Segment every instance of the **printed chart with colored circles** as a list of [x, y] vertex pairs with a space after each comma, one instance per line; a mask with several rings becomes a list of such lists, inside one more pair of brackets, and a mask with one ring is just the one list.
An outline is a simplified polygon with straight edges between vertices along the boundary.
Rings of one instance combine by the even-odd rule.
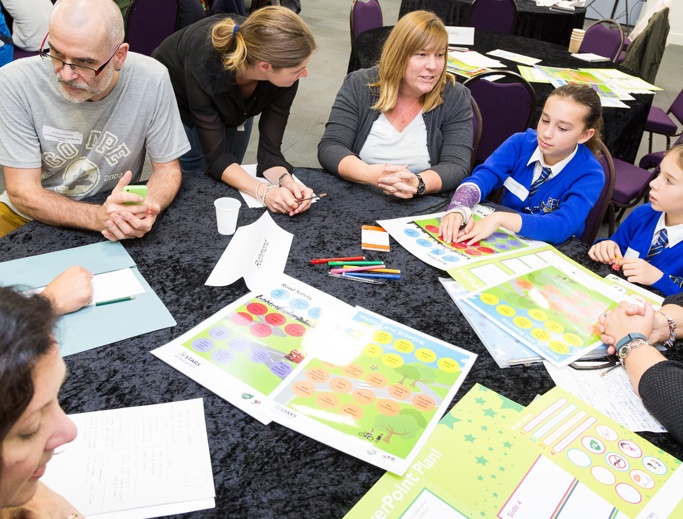
[[519, 339], [524, 344], [558, 366], [566, 365], [601, 344], [596, 326], [599, 315], [618, 304], [598, 291], [585, 286], [565, 274], [554, 266], [547, 266], [538, 270], [515, 277], [507, 281], [466, 296], [463, 300]]
[[355, 347], [359, 354], [345, 365], [334, 365], [314, 357], [272, 397], [278, 404], [304, 415], [320, 424], [318, 440], [325, 442], [325, 427], [364, 442], [370, 450], [380, 450], [400, 458], [405, 458], [415, 446], [429, 424], [435, 424], [462, 382], [476, 355], [428, 336], [367, 311], [358, 311], [345, 332], [349, 348]]
[[[500, 229], [490, 235], [487, 239], [468, 245], [465, 243], [448, 243], [441, 239], [439, 235], [439, 230], [440, 220], [437, 218], [428, 218], [430, 219], [415, 220], [416, 224], [440, 244], [448, 249], [464, 256], [473, 258], [522, 249], [528, 246], [521, 239], [511, 234]], [[480, 220], [482, 217], [476, 214], [472, 216], [476, 220]]]
[[297, 296], [282, 288], [276, 288], [269, 293], [252, 299], [227, 313], [184, 343], [184, 347], [267, 396], [306, 358], [307, 353], [303, 343], [304, 336], [320, 317], [322, 313], [321, 307], [312, 307], [308, 299]]
[[664, 484], [680, 466], [681, 462], [657, 448], [639, 436], [601, 414], [570, 394], [556, 388], [551, 394], [546, 394], [541, 402], [534, 402], [527, 409], [528, 415], [518, 428], [520, 434], [527, 437], [538, 448], [542, 446], [553, 461], [591, 488], [628, 517], [635, 517], [643, 508], [662, 488]]

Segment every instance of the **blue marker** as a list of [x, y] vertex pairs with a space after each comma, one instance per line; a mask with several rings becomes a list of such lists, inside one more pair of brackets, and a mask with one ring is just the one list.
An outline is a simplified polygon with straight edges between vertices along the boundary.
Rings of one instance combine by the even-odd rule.
[[352, 272], [341, 274], [345, 277], [356, 277], [373, 278], [390, 279], [397, 280], [401, 278], [400, 274], [386, 274], [380, 273]]

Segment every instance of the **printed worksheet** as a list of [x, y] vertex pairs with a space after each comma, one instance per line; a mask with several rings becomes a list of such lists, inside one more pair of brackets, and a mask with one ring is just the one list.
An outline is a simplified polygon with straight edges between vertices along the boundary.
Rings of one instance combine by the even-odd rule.
[[564, 366], [600, 347], [601, 343], [597, 323], [599, 315], [616, 307], [623, 298], [622, 294], [612, 289], [606, 281], [565, 256], [551, 246], [547, 246], [530, 251], [523, 251], [503, 257], [493, 257], [489, 260], [480, 260], [449, 271], [450, 275], [469, 292], [462, 300], [519, 340], [523, 344], [557, 366]]
[[315, 356], [299, 368], [290, 379], [273, 394], [273, 419], [283, 425], [356, 457], [397, 474], [405, 471], [443, 414], [474, 363], [477, 355], [358, 307], [355, 314], [335, 335], [336, 339], [315, 352]]
[[[379, 220], [378, 223], [400, 244], [412, 254], [427, 264], [443, 270], [449, 270], [472, 260], [488, 256], [502, 256], [521, 249], [530, 249], [547, 245], [542, 242], [522, 238], [510, 231], [500, 228], [487, 239], [469, 245], [462, 243], [447, 243], [441, 239], [438, 232], [441, 218], [447, 213], [442, 212], [427, 215], [415, 216], [386, 220]], [[478, 205], [473, 211], [473, 218], [477, 221], [494, 211], [490, 208]]]
[[265, 423], [271, 421], [267, 414], [262, 411], [264, 401], [320, 343], [324, 343], [328, 333], [334, 333], [338, 321], [352, 315], [354, 307], [284, 274], [281, 281], [262, 294], [250, 293], [232, 303], [173, 341], [153, 351], [154, 355], [240, 409]]

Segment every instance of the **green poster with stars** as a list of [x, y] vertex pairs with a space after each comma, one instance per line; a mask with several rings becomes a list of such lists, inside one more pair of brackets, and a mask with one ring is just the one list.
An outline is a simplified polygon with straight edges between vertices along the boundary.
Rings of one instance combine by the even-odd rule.
[[[627, 518], [638, 515], [627, 515], [615, 507], [615, 500], [604, 495], [614, 487], [607, 481], [616, 468], [602, 466], [616, 461], [615, 451], [604, 457], [591, 453], [595, 474], [576, 479], [571, 463], [585, 461], [589, 455], [581, 456], [576, 441], [570, 442], [574, 452], [568, 461], [558, 459], [566, 454], [549, 455], [541, 445], [549, 438], [557, 442], [570, 435], [569, 431], [580, 431], [571, 438], [587, 444], [582, 450], [599, 449], [599, 443], [609, 452], [611, 440], [572, 427], [572, 422], [561, 408], [550, 409], [557, 401], [557, 387], [540, 399], [552, 402], [551, 406], [535, 405], [542, 413], [536, 414], [508, 399], [477, 383], [443, 418], [403, 478], [387, 472], [347, 515], [346, 519], [417, 519], [436, 518], [443, 519], [480, 518], [525, 519], [535, 518], [563, 519], [581, 517]], [[635, 450], [642, 448], [641, 454], [651, 454], [655, 448], [643, 439], [639, 444], [625, 443], [620, 457], [631, 459], [630, 485], [612, 489], [633, 500], [636, 493], [631, 489], [643, 489], [662, 482], [657, 472], [666, 469], [656, 461], [663, 462], [672, 473], [670, 480], [678, 480], [677, 462], [659, 452], [657, 456], [648, 455], [634, 461]], [[669, 503], [656, 499], [644, 500], [638, 511], [649, 510], [650, 518], [664, 518], [674, 510], [674, 515], [681, 507], [678, 496], [671, 502], [671, 492], [661, 492]], [[514, 424], [527, 428], [523, 434], [510, 428]], [[530, 439], [530, 432], [542, 431], [537, 441]], [[609, 419], [601, 417], [594, 425], [606, 425]], [[595, 441], [583, 440], [586, 436], [596, 436]], [[590, 415], [599, 416], [594, 410]]]

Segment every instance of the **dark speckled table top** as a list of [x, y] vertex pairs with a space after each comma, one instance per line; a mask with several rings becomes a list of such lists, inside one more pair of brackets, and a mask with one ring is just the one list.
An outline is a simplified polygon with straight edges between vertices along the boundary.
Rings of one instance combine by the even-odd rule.
[[[340, 518], [374, 485], [383, 471], [274, 423], [266, 427], [148, 353], [178, 336], [249, 291], [241, 280], [228, 287], [210, 287], [203, 285], [231, 238], [217, 234], [213, 199], [223, 196], [239, 196], [233, 189], [203, 176], [185, 177], [180, 194], [144, 239], [123, 242], [142, 274], [178, 322], [175, 326], [65, 358], [70, 372], [60, 399], [69, 414], [203, 397], [216, 491], [216, 509], [184, 515], [193, 518]], [[477, 382], [524, 405], [554, 385], [541, 364], [500, 370], [437, 280], [444, 273], [421, 262], [392, 240], [388, 262], [402, 271], [402, 280], [381, 287], [327, 277], [325, 268], [309, 266], [311, 258], [360, 254], [360, 225], [373, 223], [378, 219], [394, 218], [443, 210], [448, 200], [431, 195], [410, 201], [392, 199], [371, 188], [346, 183], [320, 170], [296, 169], [295, 174], [315, 191], [329, 193], [307, 212], [294, 218], [273, 214], [276, 223], [295, 235], [285, 272], [352, 305], [359, 305], [480, 355], [456, 397], [454, 403]], [[51, 227], [33, 222], [0, 240], [0, 262], [102, 241], [98, 233]], [[574, 239], [559, 250], [604, 275], [608, 269], [586, 259], [587, 247]], [[643, 434], [646, 438], [678, 458], [683, 458], [683, 448], [667, 434]], [[241, 208], [238, 225], [250, 224], [262, 214], [262, 210]]]

